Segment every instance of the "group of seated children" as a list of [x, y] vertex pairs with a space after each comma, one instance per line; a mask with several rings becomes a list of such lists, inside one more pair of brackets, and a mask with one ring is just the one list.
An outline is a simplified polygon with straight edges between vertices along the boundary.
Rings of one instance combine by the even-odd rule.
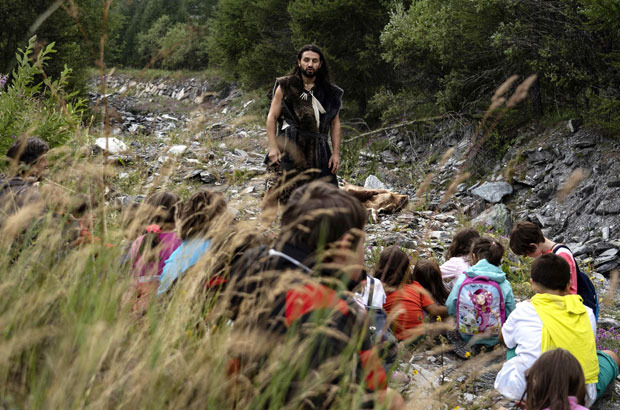
[[[457, 354], [466, 357], [502, 342], [508, 349], [507, 358], [495, 381], [495, 388], [507, 398], [522, 402], [529, 409], [581, 408], [592, 405], [618, 374], [619, 358], [614, 352], [596, 350], [596, 294], [588, 296], [588, 290], [580, 289], [577, 275], [581, 273], [573, 256], [569, 249], [544, 237], [539, 227], [531, 222], [517, 222], [511, 234], [510, 246], [513, 253], [535, 258], [531, 268], [531, 283], [535, 296], [516, 305], [511, 285], [501, 267], [504, 250], [502, 244], [490, 237], [480, 237], [473, 229], [462, 229], [456, 235], [447, 255], [452, 255], [441, 268], [430, 260], [418, 260], [411, 275], [407, 253], [394, 246], [386, 248], [380, 255], [375, 274], [382, 281], [386, 291], [384, 308], [393, 319], [392, 328], [397, 339], [412, 341], [424, 334], [423, 321], [429, 315], [431, 320], [449, 315], [455, 317], [456, 332], [449, 332], [459, 340], [449, 337]], [[544, 359], [557, 370], [564, 369], [556, 374], [543, 364], [533, 366], [544, 352], [549, 352]], [[442, 275], [450, 289], [449, 296], [441, 280]], [[583, 304], [587, 299], [592, 303], [592, 308]], [[578, 388], [581, 379], [584, 388]]]
[[201, 189], [185, 201], [181, 202], [179, 196], [171, 192], [158, 192], [146, 198], [141, 208], [135, 212], [145, 218], [136, 218], [146, 226], [146, 232], [132, 242], [128, 258], [135, 281], [135, 303], [134, 310], [143, 311], [147, 306], [152, 296], [164, 293], [191, 267], [203, 256], [210, 246], [209, 230], [214, 220], [226, 211], [226, 203], [222, 194]]
[[[411, 270], [410, 256], [395, 245], [382, 250], [372, 276], [364, 274], [364, 228], [367, 213], [358, 200], [330, 185], [317, 182], [305, 185], [295, 191], [282, 216], [280, 233], [274, 244], [250, 249], [232, 266], [226, 288], [236, 332], [242, 334], [258, 327], [271, 337], [284, 338], [294, 327], [304, 343], [306, 357], [289, 376], [289, 394], [278, 398], [285, 401], [297, 396], [315, 404], [326, 400], [330, 388], [350, 376], [351, 369], [337, 361], [324, 390], [317, 389], [312, 369], [324, 369], [333, 357], [351, 352], [351, 346], [357, 346], [358, 373], [369, 392], [385, 392], [371, 400], [390, 398], [393, 407], [402, 406], [402, 397], [387, 389], [387, 375], [373, 341], [359, 327], [365, 314], [364, 307], [384, 308], [391, 322], [394, 335], [399, 341], [412, 341], [424, 335], [424, 321], [441, 321], [448, 316], [455, 316], [456, 328], [452, 334], [469, 348], [476, 346], [492, 347], [501, 342], [508, 348], [508, 359], [496, 377], [495, 388], [509, 399], [520, 400], [531, 409], [558, 408], [567, 403], [573, 408], [591, 405], [618, 373], [618, 357], [611, 351], [597, 351], [595, 341], [596, 319], [592, 309], [585, 306], [577, 293], [576, 264], [570, 252], [545, 238], [535, 224], [519, 222], [511, 234], [510, 247], [517, 254], [536, 257], [531, 269], [531, 281], [535, 296], [516, 305], [511, 286], [501, 267], [505, 248], [496, 239], [479, 235], [474, 229], [463, 229], [455, 234], [445, 265], [439, 266], [434, 260], [420, 259]], [[209, 228], [214, 218], [225, 211], [226, 203], [220, 194], [201, 191], [183, 203], [171, 193], [156, 194], [145, 201], [153, 212], [145, 233], [132, 244], [131, 256], [140, 296], [165, 293], [210, 247]], [[270, 344], [252, 343], [231, 355], [236, 358], [235, 372], [253, 378], [268, 370], [251, 365], [273, 354]], [[324, 315], [329, 312], [326, 326], [335, 331], [318, 330], [317, 315]], [[550, 378], [566, 384], [552, 390], [543, 378]], [[552, 365], [565, 370], [561, 376], [550, 371]], [[313, 395], [299, 395], [309, 386], [313, 386]], [[362, 293], [350, 299], [347, 295], [356, 288]], [[302, 276], [287, 276], [291, 270], [301, 272]], [[158, 257], [148, 256], [151, 249], [157, 249]], [[550, 364], [546, 366], [536, 361], [540, 357]], [[575, 360], [583, 371], [575, 372]]]
[[[619, 357], [613, 352], [596, 350], [596, 295], [591, 297], [578, 280], [579, 271], [573, 255], [564, 245], [559, 245], [544, 237], [538, 226], [529, 222], [518, 222], [511, 234], [510, 246], [514, 253], [536, 258], [531, 267], [530, 282], [536, 294], [530, 299], [519, 303], [501, 329], [500, 339], [508, 349], [507, 360], [495, 379], [495, 388], [506, 397], [513, 400], [522, 400], [526, 394], [529, 403], [531, 373], [535, 368], [534, 364], [542, 353], [555, 349], [564, 349], [577, 359], [585, 382], [585, 393], [571, 390], [570, 395], [575, 397], [570, 404], [570, 408], [592, 405], [618, 375]], [[563, 376], [558, 373], [554, 375], [553, 386], [559, 383]], [[569, 408], [550, 404], [546, 403], [549, 408]], [[584, 304], [587, 299], [592, 303], [592, 307]]]

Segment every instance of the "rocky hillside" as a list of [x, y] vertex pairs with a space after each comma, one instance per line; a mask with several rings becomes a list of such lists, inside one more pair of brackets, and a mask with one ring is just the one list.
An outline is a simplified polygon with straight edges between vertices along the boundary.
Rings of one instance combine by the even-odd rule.
[[[368, 135], [363, 141], [350, 132], [344, 136], [346, 146], [359, 145], [359, 156], [343, 158], [355, 163], [348, 173], [348, 182], [374, 188], [383, 188], [409, 195], [410, 205], [399, 213], [379, 216], [367, 229], [369, 263], [378, 254], [374, 247], [396, 243], [423, 256], [432, 256], [441, 259], [455, 229], [465, 224], [479, 224], [498, 235], [506, 235], [516, 219], [528, 219], [539, 224], [549, 238], [569, 244], [580, 261], [582, 268], [590, 273], [602, 293], [607, 289], [610, 272], [620, 265], [620, 138], [606, 136], [586, 127], [580, 127], [579, 121], [561, 122], [548, 127], [534, 126], [523, 128], [503, 156], [487, 156], [484, 151], [474, 152], [470, 150], [484, 135], [476, 134], [475, 126], [460, 118], [448, 117], [427, 122], [421, 126], [394, 128]], [[258, 219], [264, 186], [265, 129], [262, 114], [255, 116], [257, 102], [243, 95], [239, 90], [195, 79], [138, 81], [122, 76], [107, 78], [112, 132], [119, 141], [113, 148], [108, 141], [109, 154], [119, 167], [110, 199], [121, 205], [140, 199], [150, 187], [167, 184], [179, 185], [188, 190], [202, 185], [224, 192], [240, 218]], [[455, 367], [456, 359], [448, 355], [412, 352], [410, 361], [401, 365], [403, 372], [424, 375], [425, 385], [434, 387], [440, 378], [444, 381]], [[473, 402], [485, 409], [489, 399], [494, 372], [469, 377], [453, 377], [457, 384], [472, 387], [456, 391], [468, 408]], [[489, 171], [477, 181], [463, 173], [476, 165], [480, 160]], [[602, 326], [616, 326], [616, 301], [603, 313]], [[100, 106], [102, 99], [93, 80], [92, 103]], [[404, 390], [416, 389], [416, 376], [409, 376]], [[620, 408], [608, 399], [597, 408]], [[146, 186], [135, 186], [138, 175], [147, 178]], [[98, 151], [106, 149], [105, 143], [100, 141]]]

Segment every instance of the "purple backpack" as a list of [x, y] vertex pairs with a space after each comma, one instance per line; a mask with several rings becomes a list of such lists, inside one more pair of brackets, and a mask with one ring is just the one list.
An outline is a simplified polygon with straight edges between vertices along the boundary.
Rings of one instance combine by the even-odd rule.
[[505, 304], [502, 292], [498, 283], [485, 276], [477, 276], [475, 277], [467, 277], [460, 286], [457, 297], [456, 310], [456, 314], [457, 328], [461, 334], [473, 336], [482, 333], [488, 334], [489, 337], [497, 337], [502, 325], [505, 321]]

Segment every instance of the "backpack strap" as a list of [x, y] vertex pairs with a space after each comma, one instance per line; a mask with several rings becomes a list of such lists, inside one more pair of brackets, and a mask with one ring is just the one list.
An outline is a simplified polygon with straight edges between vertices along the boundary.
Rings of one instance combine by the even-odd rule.
[[557, 254], [558, 251], [563, 248], [569, 251], [577, 269], [578, 271], [579, 269], [577, 263], [577, 261], [572, 252], [572, 251], [567, 245], [563, 244], [556, 244], [552, 247], [551, 251], [555, 254]]
[[269, 256], [275, 256], [280, 257], [285, 259], [294, 265], [302, 269], [307, 272], [312, 272], [312, 269], [303, 264], [299, 261], [284, 253], [274, 250], [276, 249], [271, 249], [267, 252]]
[[370, 286], [369, 293], [367, 301], [367, 306], [372, 306], [372, 303], [374, 295], [375, 279], [369, 276], [366, 277], [369, 279], [370, 279]]

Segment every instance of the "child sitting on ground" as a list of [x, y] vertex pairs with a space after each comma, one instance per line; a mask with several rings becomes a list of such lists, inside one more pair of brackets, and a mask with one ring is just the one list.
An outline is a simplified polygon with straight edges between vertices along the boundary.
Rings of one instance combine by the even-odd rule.
[[431, 259], [427, 260], [424, 259], [417, 262], [414, 267], [413, 274], [413, 279], [421, 285], [425, 289], [426, 289], [437, 303], [444, 306], [448, 297], [450, 292], [446, 287], [442, 279], [440, 268], [436, 261]]
[[540, 256], [532, 263], [530, 283], [537, 294], [529, 300], [519, 303], [502, 328], [501, 339], [509, 349], [515, 349], [516, 356], [506, 361], [495, 379], [495, 389], [511, 400], [520, 400], [526, 388], [526, 372], [543, 352], [557, 348], [566, 349], [577, 358], [583, 371], [586, 385], [586, 406], [591, 406], [618, 374], [619, 359], [617, 355], [610, 351], [597, 351], [595, 338], [596, 330], [596, 321], [592, 310], [583, 304], [580, 295], [570, 295], [570, 269], [568, 263], [561, 257], [552, 253]]
[[585, 401], [586, 389], [583, 371], [579, 362], [570, 352], [564, 349], [560, 348], [548, 351], [541, 355], [526, 373], [526, 398], [525, 402], [528, 410], [588, 410], [584, 407]]
[[[496, 240], [490, 237], [482, 237], [475, 240], [472, 246], [470, 259], [474, 265], [457, 278], [446, 302], [449, 314], [456, 317], [458, 335], [462, 341], [468, 342], [472, 349], [463, 352], [464, 355], [475, 353], [484, 346], [491, 347], [497, 345], [499, 331], [503, 323], [515, 307], [515, 303], [512, 288], [501, 268], [501, 263], [505, 248]], [[455, 352], [461, 355], [457, 349], [459, 340], [455, 341]]]
[[446, 262], [440, 266], [441, 273], [444, 280], [450, 289], [451, 289], [455, 280], [471, 266], [470, 256], [471, 246], [474, 240], [480, 237], [479, 233], [475, 229], [469, 228], [462, 228], [454, 235], [452, 242], [445, 255]]
[[146, 215], [146, 232], [132, 243], [130, 251], [130, 259], [132, 263], [131, 271], [136, 281], [137, 298], [142, 300], [138, 303], [144, 307], [149, 295], [153, 295], [159, 285], [159, 280], [163, 270], [165, 262], [180, 244], [181, 240], [175, 231], [175, 215], [180, 198], [177, 194], [165, 191], [153, 194], [146, 199], [144, 205], [137, 211]]
[[[213, 192], [206, 190], [201, 190], [193, 195], [180, 206], [178, 215], [180, 236], [183, 242], [170, 256], [165, 262], [157, 292], [158, 296], [165, 293], [180, 277], [183, 273], [196, 264], [212, 245], [209, 236], [209, 232], [217, 218], [221, 216], [226, 210], [227, 204], [222, 194], [218, 192]], [[217, 277], [212, 279], [217, 282]]]
[[354, 292], [355, 299], [365, 306], [367, 307], [382, 308], [386, 299], [385, 291], [383, 285], [379, 279], [367, 274], [366, 275], [366, 279], [360, 283], [360, 292]]
[[414, 339], [423, 335], [425, 331], [421, 325], [424, 320], [424, 311], [433, 317], [447, 317], [447, 308], [438, 304], [433, 298], [428, 290], [424, 288], [421, 284], [414, 280], [411, 274], [409, 256], [397, 246], [391, 246], [381, 252], [375, 276], [380, 277], [387, 291], [386, 301], [384, 307], [389, 316], [395, 315], [393, 326], [395, 337], [400, 340]]
[[538, 225], [528, 221], [518, 221], [511, 233], [509, 245], [511, 249], [515, 254], [534, 258], [543, 254], [554, 253], [565, 259], [570, 268], [570, 294], [579, 294], [583, 298], [583, 303], [594, 311], [596, 317], [598, 317], [598, 300], [595, 289], [587, 276], [578, 270], [576, 261], [570, 249], [564, 245], [556, 243], [550, 239], [545, 237]]

